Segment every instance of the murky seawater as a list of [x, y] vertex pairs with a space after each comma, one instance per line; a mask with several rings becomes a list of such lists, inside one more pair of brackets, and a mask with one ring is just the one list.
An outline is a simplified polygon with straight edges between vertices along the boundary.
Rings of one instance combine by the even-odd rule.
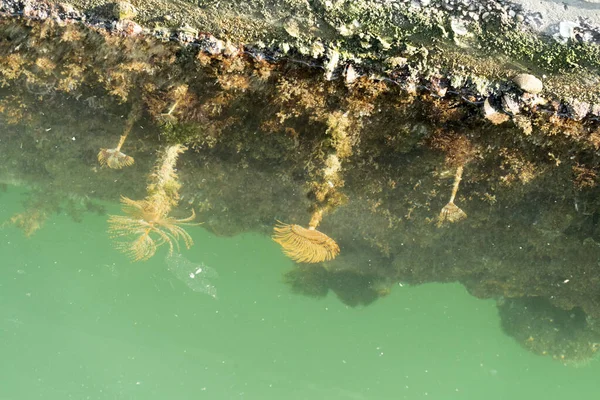
[[[287, 399], [537, 399], [594, 398], [600, 366], [596, 361], [580, 368], [567, 367], [547, 357], [534, 356], [501, 332], [495, 302], [475, 299], [457, 284], [431, 284], [414, 287], [396, 285], [389, 296], [366, 308], [348, 308], [332, 295], [320, 300], [292, 294], [280, 276], [294, 266], [268, 237], [248, 234], [225, 239], [209, 235], [201, 226], [188, 229], [197, 245], [181, 254], [191, 263], [212, 268], [219, 276], [204, 277], [218, 290], [216, 298], [203, 291], [195, 291], [184, 278], [168, 270], [165, 250], [146, 263], [131, 263], [113, 248], [106, 233], [106, 216], [86, 215], [80, 224], [60, 215], [51, 217], [35, 236], [28, 240], [15, 227], [7, 226], [0, 230], [0, 356], [0, 400], [43, 399]], [[5, 220], [20, 210], [24, 189], [10, 186], [0, 196], [0, 220]]]

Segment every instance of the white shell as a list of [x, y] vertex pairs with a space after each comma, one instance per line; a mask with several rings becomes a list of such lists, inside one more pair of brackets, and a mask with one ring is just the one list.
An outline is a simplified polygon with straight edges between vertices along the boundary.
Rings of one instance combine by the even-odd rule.
[[346, 84], [352, 84], [359, 76], [356, 71], [352, 65], [353, 64], [349, 64], [346, 69], [345, 72], [345, 80]]
[[529, 74], [518, 74], [513, 78], [513, 82], [519, 86], [519, 88], [526, 92], [534, 94], [540, 93], [543, 89], [543, 85], [542, 81], [533, 75]]

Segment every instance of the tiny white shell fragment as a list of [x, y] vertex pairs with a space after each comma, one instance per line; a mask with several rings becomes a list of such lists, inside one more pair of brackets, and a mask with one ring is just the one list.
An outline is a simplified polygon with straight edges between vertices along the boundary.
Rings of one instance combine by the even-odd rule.
[[352, 84], [358, 77], [358, 75], [352, 64], [349, 64], [346, 69], [345, 72], [345, 80], [346, 84]]
[[325, 70], [325, 79], [329, 81], [333, 78], [333, 73], [336, 68], [338, 64], [340, 55], [338, 51], [333, 49], [328, 52], [328, 59], [324, 66]]

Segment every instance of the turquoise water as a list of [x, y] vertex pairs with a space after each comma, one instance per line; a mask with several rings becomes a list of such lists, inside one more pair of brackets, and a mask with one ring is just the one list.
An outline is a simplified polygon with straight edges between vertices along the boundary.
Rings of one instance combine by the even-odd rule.
[[[531, 354], [502, 333], [494, 301], [474, 299], [458, 284], [429, 284], [416, 287], [396, 286], [390, 295], [365, 308], [348, 308], [332, 295], [319, 300], [292, 294], [281, 276], [294, 266], [269, 238], [250, 234], [229, 238], [213, 237], [201, 227], [188, 228], [196, 246], [182, 254], [193, 263], [204, 263], [220, 275], [209, 280], [217, 289], [217, 298], [193, 290], [167, 268], [164, 251], [147, 262], [131, 263], [113, 248], [106, 233], [106, 216], [86, 214], [81, 224], [63, 215], [52, 216], [30, 240], [11, 225], [0, 229], [0, 359], [0, 400], [45, 399], [328, 399], [533, 399], [596, 398], [600, 365], [597, 361], [578, 368], [564, 366], [556, 361]], [[0, 195], [0, 222], [21, 211], [22, 189], [11, 187]]]

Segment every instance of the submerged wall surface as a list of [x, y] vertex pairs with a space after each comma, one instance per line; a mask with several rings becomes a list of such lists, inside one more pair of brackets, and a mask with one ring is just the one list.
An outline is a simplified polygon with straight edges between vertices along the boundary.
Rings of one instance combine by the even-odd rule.
[[[255, 230], [270, 235], [277, 220], [304, 226], [314, 223], [341, 248], [338, 258], [317, 264], [300, 263], [284, 277], [294, 291], [318, 297], [332, 291], [349, 306], [366, 305], [389, 293], [396, 284], [459, 281], [476, 297], [497, 299], [504, 330], [531, 350], [569, 363], [590, 359], [600, 343], [600, 222], [598, 184], [600, 137], [600, 59], [598, 23], [587, 11], [599, 7], [595, 2], [573, 2], [566, 5], [568, 13], [558, 15], [555, 2], [517, 4], [493, 1], [267, 1], [133, 2], [76, 1], [65, 3], [2, 0], [0, 6], [0, 122], [2, 129], [0, 179], [5, 184], [22, 184], [32, 189], [23, 211], [4, 224], [15, 226], [31, 237], [54, 212], [67, 212], [78, 222], [86, 212], [102, 212], [97, 200], [119, 201], [122, 195], [147, 208], [159, 191], [169, 206], [153, 212], [175, 227], [193, 211], [208, 230], [224, 236]], [[178, 166], [168, 185], [155, 179], [166, 146], [184, 144], [189, 150], [170, 163]]]

